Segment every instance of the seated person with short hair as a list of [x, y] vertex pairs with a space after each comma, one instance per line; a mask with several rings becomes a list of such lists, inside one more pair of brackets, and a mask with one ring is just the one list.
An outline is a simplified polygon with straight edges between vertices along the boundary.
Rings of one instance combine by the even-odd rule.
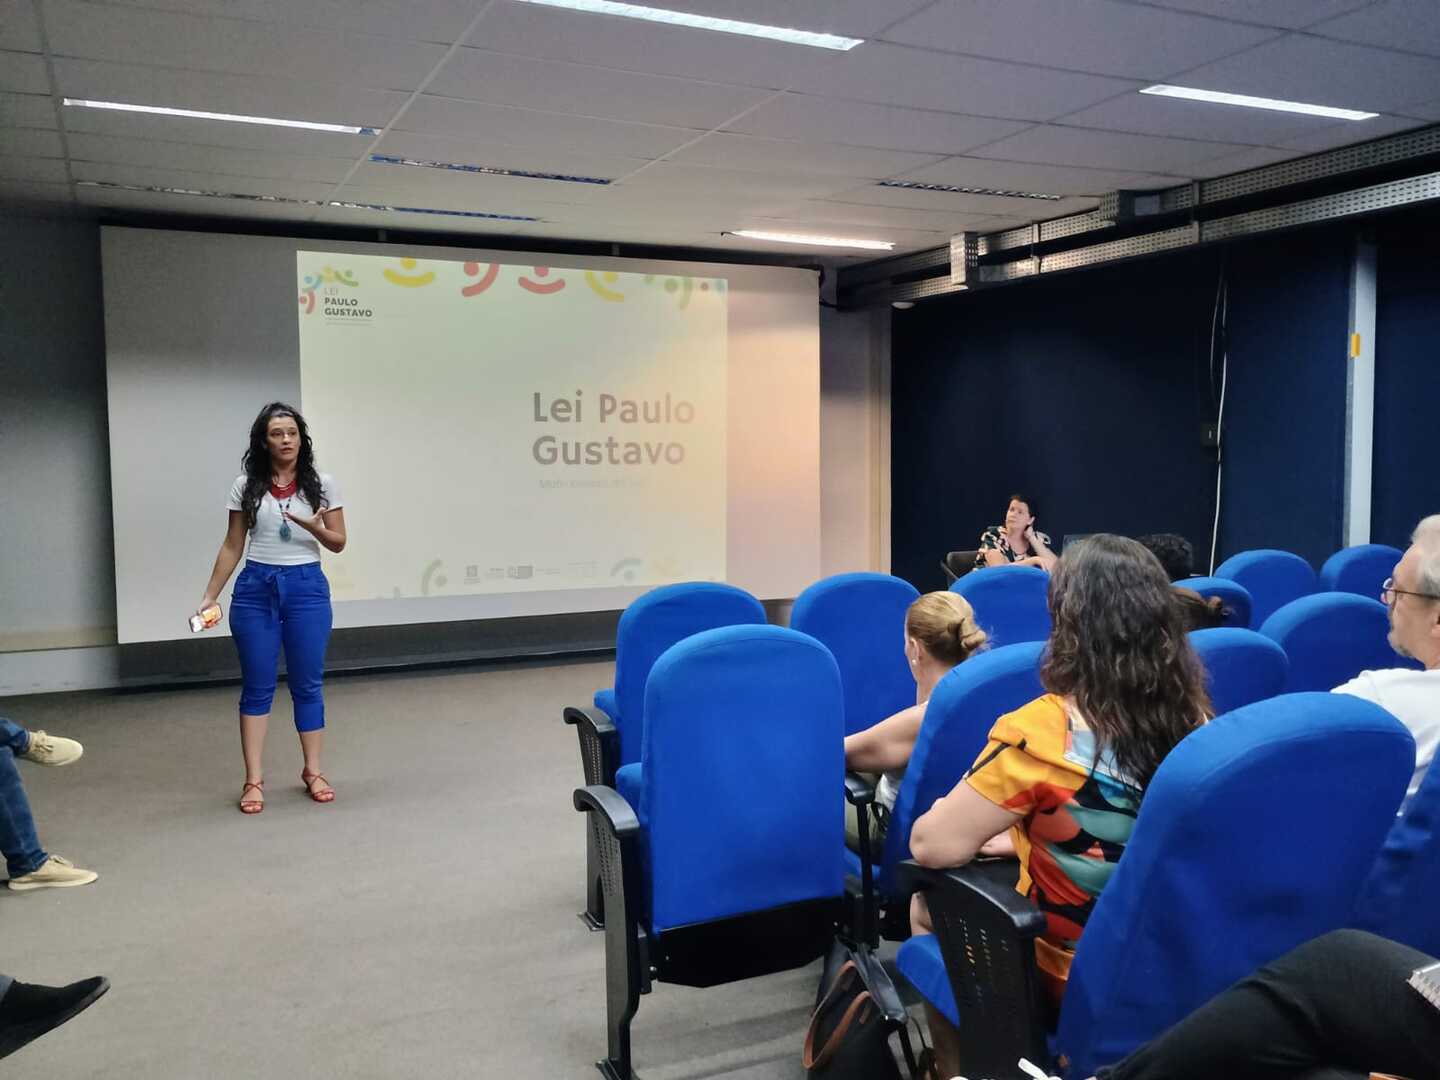
[[1032, 501], [1020, 494], [1014, 494], [1009, 499], [1004, 524], [985, 528], [979, 542], [974, 569], [1011, 564], [1036, 566], [1048, 572], [1052, 570], [1059, 558], [1050, 550], [1050, 537], [1034, 529], [1035, 516]]
[[[846, 770], [881, 774], [875, 786], [875, 799], [871, 807], [872, 858], [877, 856], [884, 843], [889, 817], [924, 718], [927, 703], [936, 684], [946, 673], [984, 647], [988, 636], [977, 626], [972, 606], [962, 597], [952, 592], [930, 592], [913, 601], [906, 613], [904, 649], [916, 682], [916, 703], [845, 740]], [[846, 841], [851, 850], [860, 851], [857, 808], [846, 801]]]
[[[1158, 558], [1171, 582], [1178, 582], [1193, 575], [1193, 547], [1187, 539], [1175, 533], [1153, 533], [1136, 538], [1138, 542]], [[1220, 597], [1206, 597], [1194, 590], [1177, 585], [1174, 590], [1184, 612], [1188, 628], [1194, 630], [1222, 626], [1231, 613]]]
[[[1078, 542], [1059, 564], [1050, 583], [1049, 605], [1054, 627], [1040, 671], [1047, 694], [994, 722], [987, 745], [963, 780], [914, 823], [910, 840], [911, 856], [924, 867], [941, 868], [964, 865], [980, 854], [1001, 854], [1010, 848], [1020, 859], [1019, 891], [1035, 902], [1046, 917], [1046, 928], [1035, 943], [1039, 979], [1056, 1002], [1063, 992], [1078, 939], [1130, 836], [1146, 786], [1170, 749], [1211, 715], [1203, 667], [1190, 642], [1167, 576], [1154, 556], [1132, 539], [1102, 534]], [[966, 1071], [956, 1057], [954, 1030], [937, 1010], [926, 1008], [942, 1077]], [[923, 893], [911, 904], [914, 933], [933, 933]]]
[[1366, 671], [1334, 690], [1375, 702], [1396, 716], [1412, 733], [1416, 746], [1416, 767], [1401, 812], [1419, 788], [1440, 744], [1440, 513], [1423, 518], [1412, 535], [1412, 541], [1380, 595], [1388, 607], [1390, 623], [1389, 643], [1399, 655], [1417, 660], [1425, 666], [1423, 671], [1401, 668]]

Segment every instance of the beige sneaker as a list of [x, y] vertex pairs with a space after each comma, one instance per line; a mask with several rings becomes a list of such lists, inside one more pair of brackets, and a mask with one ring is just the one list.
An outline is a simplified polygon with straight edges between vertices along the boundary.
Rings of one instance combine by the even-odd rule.
[[77, 760], [83, 755], [83, 745], [77, 741], [69, 738], [49, 736], [43, 730], [30, 731], [30, 740], [28, 750], [20, 755], [22, 759], [48, 766], [64, 766]]
[[8, 885], [11, 890], [20, 891], [51, 887], [65, 888], [85, 885], [94, 882], [98, 877], [97, 873], [75, 867], [73, 863], [62, 857], [52, 854], [42, 866], [28, 874], [10, 879]]

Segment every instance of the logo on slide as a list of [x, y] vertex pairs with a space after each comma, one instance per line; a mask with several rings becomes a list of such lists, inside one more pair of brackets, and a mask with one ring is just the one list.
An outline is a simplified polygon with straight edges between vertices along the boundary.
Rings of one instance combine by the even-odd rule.
[[[663, 287], [665, 291], [676, 298], [678, 308], [683, 310], [689, 305], [694, 288], [694, 279], [687, 277], [680, 278], [669, 277], [664, 280]], [[644, 281], [652, 286], [656, 280], [656, 275], [646, 275]], [[700, 285], [703, 291], [709, 291], [709, 282], [704, 282]]]
[[436, 559], [427, 565], [422, 573], [420, 586], [421, 596], [427, 596], [431, 595], [432, 588], [441, 589], [448, 585], [448, 580], [444, 573], [444, 565], [442, 560]]
[[[416, 288], [430, 285], [435, 279], [435, 273], [429, 271], [416, 274], [410, 273], [404, 273], [391, 269], [386, 269], [382, 272], [385, 279], [394, 284], [409, 288]], [[398, 260], [405, 271], [413, 271], [417, 265], [417, 260], [410, 257], [404, 257]]]
[[643, 564], [641, 558], [629, 557], [617, 561], [612, 568], [610, 574], [612, 578], [618, 577], [628, 583], [635, 580]]
[[[522, 275], [517, 283], [523, 288], [530, 292], [543, 295], [555, 293], [563, 289], [567, 283], [561, 278], [551, 282], [535, 282]], [[550, 267], [538, 266], [533, 268], [535, 276], [543, 279], [551, 273]]]
[[584, 275], [587, 284], [592, 291], [603, 300], [610, 302], [624, 302], [625, 298], [623, 293], [607, 287], [616, 283], [621, 275], [615, 272], [605, 272], [599, 275], [593, 271], [586, 271]]
[[461, 296], [472, 297], [483, 293], [495, 283], [500, 270], [501, 264], [492, 262], [481, 276], [480, 263], [471, 261], [463, 264], [464, 273], [468, 276], [473, 277], [480, 275], [479, 280], [461, 288]]
[[299, 304], [305, 308], [305, 314], [312, 314], [315, 308], [317, 289], [322, 285], [335, 285], [358, 286], [358, 281], [354, 278], [352, 270], [336, 270], [326, 265], [318, 274], [306, 274], [299, 298]]

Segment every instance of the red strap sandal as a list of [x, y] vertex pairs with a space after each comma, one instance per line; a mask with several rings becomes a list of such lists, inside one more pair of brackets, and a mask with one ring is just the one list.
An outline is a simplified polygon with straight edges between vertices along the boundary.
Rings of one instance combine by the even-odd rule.
[[[329, 781], [321, 774], [302, 771], [301, 778], [303, 783], [310, 798], [317, 803], [327, 803], [333, 801], [335, 797], [334, 789], [329, 787]], [[314, 785], [317, 781], [327, 784], [326, 790], [316, 791]]]
[[263, 781], [259, 782], [246, 782], [242, 789], [242, 795], [238, 805], [241, 812], [245, 814], [257, 814], [262, 812], [264, 808], [264, 802], [260, 799], [246, 799], [244, 795], [253, 789], [263, 793]]

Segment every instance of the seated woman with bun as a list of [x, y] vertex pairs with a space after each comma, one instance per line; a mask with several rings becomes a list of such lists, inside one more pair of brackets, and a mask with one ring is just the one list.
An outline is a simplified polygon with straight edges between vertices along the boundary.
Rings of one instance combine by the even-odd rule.
[[[986, 645], [986, 633], [977, 626], [972, 606], [961, 596], [948, 592], [930, 592], [915, 599], [906, 613], [904, 649], [916, 684], [916, 703], [871, 727], [845, 738], [846, 770], [880, 775], [872, 808], [872, 851], [878, 851], [884, 842], [889, 817], [924, 718], [927, 703], [936, 684], [945, 674]], [[859, 852], [858, 814], [855, 807], [846, 801], [846, 840], [850, 849]]]
[[1174, 586], [1177, 601], [1181, 606], [1188, 630], [1196, 630], [1224, 626], [1232, 613], [1220, 597], [1206, 596], [1179, 583], [1193, 575], [1193, 547], [1184, 537], [1173, 533], [1156, 533], [1139, 536], [1136, 541], [1157, 557]]
[[1020, 494], [1010, 496], [1003, 525], [991, 526], [983, 532], [979, 542], [974, 569], [1011, 564], [1036, 566], [1048, 572], [1052, 570], [1059, 558], [1050, 550], [1050, 537], [1034, 529], [1035, 514], [1030, 500]]

